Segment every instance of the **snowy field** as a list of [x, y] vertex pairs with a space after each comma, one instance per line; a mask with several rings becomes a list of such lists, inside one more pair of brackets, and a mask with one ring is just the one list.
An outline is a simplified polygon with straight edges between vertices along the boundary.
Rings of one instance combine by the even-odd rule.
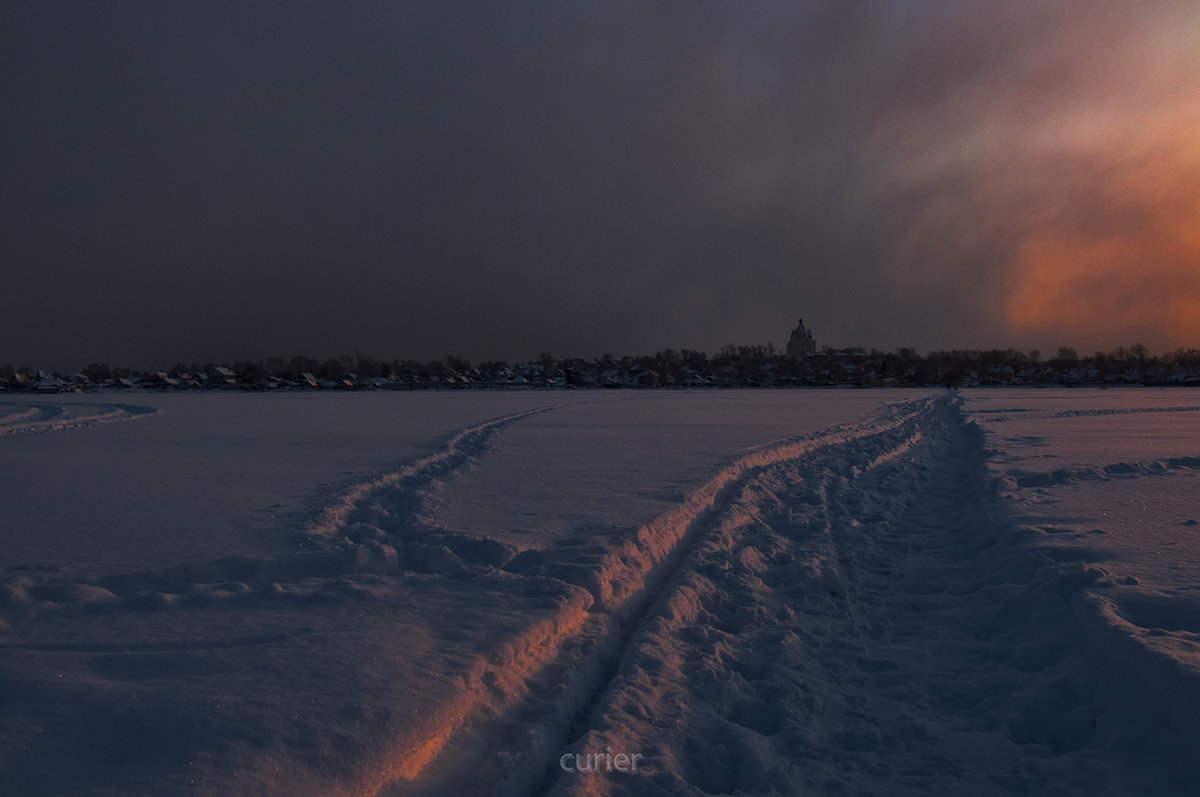
[[286, 796], [685, 794], [1200, 794], [1200, 483], [1200, 392], [1185, 390], [777, 391], [0, 395], [0, 794]]

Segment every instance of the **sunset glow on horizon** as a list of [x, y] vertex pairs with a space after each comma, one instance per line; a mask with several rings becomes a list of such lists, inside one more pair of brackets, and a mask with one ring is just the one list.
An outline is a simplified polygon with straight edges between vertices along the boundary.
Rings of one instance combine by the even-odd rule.
[[1033, 96], [1031, 112], [1014, 120], [979, 118], [970, 130], [994, 129], [987, 156], [1003, 168], [988, 170], [979, 183], [1001, 197], [992, 207], [1007, 248], [997, 261], [1004, 322], [1013, 340], [1038, 342], [1043, 349], [1068, 345], [1092, 352], [1140, 342], [1159, 354], [1177, 348], [1200, 348], [1200, 158], [1200, 18], [1167, 15], [1136, 18], [1136, 25], [1119, 36], [1093, 30], [1089, 36], [1063, 36], [1067, 47], [1049, 61], [1054, 68], [1023, 74], [1006, 85], [1016, 108], [1023, 108], [1024, 97]]
[[1006, 301], [1006, 319], [1015, 332], [1106, 350], [1115, 341], [1146, 344], [1160, 354], [1175, 342], [1200, 340], [1200, 247], [1193, 236], [1154, 240], [1053, 233], [1025, 242], [1013, 270], [1011, 292]]
[[[1123, 163], [1117, 154], [1096, 163], [1089, 182], [1066, 190], [1057, 210], [1023, 235], [1010, 266], [1005, 318], [1015, 333], [1099, 348], [1141, 342], [1156, 350], [1200, 347], [1200, 198], [1194, 187], [1200, 184], [1200, 147], [1183, 141], [1174, 146], [1161, 145]], [[1178, 128], [1183, 137], [1200, 126]]]
[[175, 362], [361, 353], [387, 358], [525, 359], [544, 351], [587, 357], [784, 341], [797, 316], [806, 318], [821, 345], [919, 349], [992, 348], [1107, 350], [1139, 341], [1155, 351], [1200, 347], [1200, 135], [1200, 6], [1191, 0], [1006, 0], [899, 2], [615, 4], [536, 1], [461, 9], [442, 4], [350, 5], [338, 12], [302, 4], [294, 13], [241, 4], [116, 8], [66, 2], [57, 13], [31, 3], [6, 8], [0, 46], [12, 66], [0, 73], [1, 133], [13, 153], [0, 176], [7, 225], [0, 256], [11, 268], [15, 301], [0, 319], [1, 361], [68, 370], [103, 360], [159, 369]]

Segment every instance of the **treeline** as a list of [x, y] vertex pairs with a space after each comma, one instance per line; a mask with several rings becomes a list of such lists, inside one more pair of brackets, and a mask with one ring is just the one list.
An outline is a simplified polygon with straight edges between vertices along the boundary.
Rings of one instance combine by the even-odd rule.
[[858, 386], [1069, 385], [1095, 384], [1200, 385], [1200, 349], [1181, 349], [1153, 356], [1140, 344], [1082, 356], [1069, 346], [1044, 359], [1039, 351], [997, 350], [946, 350], [921, 354], [907, 347], [888, 352], [875, 349], [825, 347], [813, 356], [789, 357], [769, 345], [726, 346], [711, 356], [702, 351], [665, 349], [654, 354], [633, 357], [561, 358], [544, 351], [537, 359], [513, 364], [502, 361], [472, 362], [454, 355], [431, 361], [377, 359], [359, 354], [324, 360], [303, 356], [217, 363], [178, 363], [163, 371], [140, 371], [93, 362], [74, 374], [50, 374], [25, 366], [0, 365], [0, 388], [85, 389], [96, 386], [159, 388], [274, 388], [468, 386], [597, 387], [750, 387], [854, 385]]
[[680, 380], [696, 373], [719, 385], [791, 384], [820, 385], [922, 386], [940, 385], [957, 386], [999, 384], [1052, 385], [1099, 384], [1200, 385], [1200, 350], [1180, 348], [1160, 355], [1151, 355], [1143, 345], [1120, 346], [1110, 351], [1081, 355], [1072, 347], [1062, 347], [1046, 359], [1039, 350], [1023, 351], [1012, 349], [934, 351], [923, 355], [909, 347], [887, 352], [876, 349], [824, 347], [816, 354], [798, 358], [788, 357], [767, 346], [726, 346], [710, 359], [702, 353], [665, 351], [637, 361], [641, 365]]

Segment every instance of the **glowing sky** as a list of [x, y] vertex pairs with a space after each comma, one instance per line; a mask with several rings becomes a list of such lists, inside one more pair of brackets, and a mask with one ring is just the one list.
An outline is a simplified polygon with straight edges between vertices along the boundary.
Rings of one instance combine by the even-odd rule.
[[1141, 342], [1154, 351], [1200, 345], [1200, 5], [1194, 2], [1006, 0], [638, 3], [558, 0], [534, 3], [48, 2], [0, 4], [0, 260], [6, 295], [0, 319], [0, 362], [65, 369], [95, 361], [165, 367], [175, 362], [360, 352], [379, 357], [529, 358], [544, 350], [583, 356], [783, 341], [801, 315], [822, 343], [879, 347], [1101, 349]]

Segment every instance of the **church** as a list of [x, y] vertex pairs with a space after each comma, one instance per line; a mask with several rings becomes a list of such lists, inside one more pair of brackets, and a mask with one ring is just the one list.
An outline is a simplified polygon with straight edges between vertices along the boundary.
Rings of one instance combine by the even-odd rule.
[[816, 344], [812, 332], [805, 328], [802, 318], [792, 333], [786, 347], [787, 357], [794, 358], [816, 354]]

